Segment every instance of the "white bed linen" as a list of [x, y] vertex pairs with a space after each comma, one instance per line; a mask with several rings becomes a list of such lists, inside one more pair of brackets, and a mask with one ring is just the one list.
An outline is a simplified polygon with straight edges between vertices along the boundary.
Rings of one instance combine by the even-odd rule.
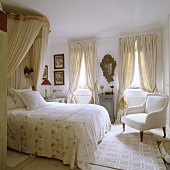
[[87, 170], [87, 164], [94, 160], [94, 154], [97, 148], [98, 141], [101, 141], [107, 131], [109, 131], [111, 127], [110, 119], [108, 113], [104, 107], [96, 105], [82, 104], [78, 104], [76, 105], [72, 104], [50, 103], [49, 105], [35, 110], [29, 111], [25, 108], [10, 110], [8, 112], [8, 147], [12, 148], [19, 151], [31, 154], [35, 154], [41, 156], [51, 157], [56, 158], [62, 160], [64, 164], [69, 164], [71, 169], [75, 168], [77, 166], [82, 169]]

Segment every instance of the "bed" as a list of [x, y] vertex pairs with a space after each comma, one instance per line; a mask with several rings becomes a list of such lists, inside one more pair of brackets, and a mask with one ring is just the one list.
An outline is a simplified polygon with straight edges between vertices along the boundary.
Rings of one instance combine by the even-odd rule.
[[[62, 160], [64, 164], [69, 164], [71, 169], [73, 169], [78, 166], [81, 169], [85, 170], [89, 168], [88, 164], [94, 160], [94, 154], [97, 149], [98, 142], [102, 140], [111, 127], [110, 119], [108, 113], [104, 107], [98, 105], [90, 104], [67, 104], [51, 102], [45, 102], [41, 95], [38, 92], [22, 91], [19, 95], [26, 105], [26, 107], [19, 108], [17, 107], [8, 109], [7, 116], [7, 135], [8, 147], [24, 153], [33, 154], [40, 156], [44, 156], [58, 159]], [[32, 109], [29, 102], [36, 106], [38, 101], [43, 101], [43, 105]], [[27, 98], [22, 96], [26, 95]]]

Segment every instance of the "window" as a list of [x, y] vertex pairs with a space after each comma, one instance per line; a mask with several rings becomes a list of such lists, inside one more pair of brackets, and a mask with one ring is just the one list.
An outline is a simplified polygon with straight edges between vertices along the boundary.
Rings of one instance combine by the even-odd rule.
[[83, 89], [88, 89], [86, 81], [86, 76], [85, 67], [84, 54], [83, 56], [80, 70], [80, 75], [79, 79], [78, 90]]
[[130, 87], [128, 88], [133, 89], [139, 89], [140, 87], [139, 71], [138, 56], [137, 46], [137, 42], [135, 42], [135, 66], [134, 70], [135, 68], [134, 72], [134, 76], [133, 81]]
[[84, 54], [83, 56], [80, 70], [80, 75], [79, 80], [78, 87], [75, 93], [76, 100], [77, 102], [82, 104], [86, 104], [90, 101], [91, 95], [91, 91], [88, 89], [86, 81], [86, 72], [85, 65]]

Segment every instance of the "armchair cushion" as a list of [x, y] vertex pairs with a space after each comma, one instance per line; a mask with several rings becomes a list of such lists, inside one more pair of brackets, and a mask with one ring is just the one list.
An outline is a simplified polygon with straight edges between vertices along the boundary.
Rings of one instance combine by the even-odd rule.
[[146, 105], [145, 112], [147, 113], [157, 111], [163, 108], [165, 104], [166, 98], [162, 96], [148, 96], [146, 101]]

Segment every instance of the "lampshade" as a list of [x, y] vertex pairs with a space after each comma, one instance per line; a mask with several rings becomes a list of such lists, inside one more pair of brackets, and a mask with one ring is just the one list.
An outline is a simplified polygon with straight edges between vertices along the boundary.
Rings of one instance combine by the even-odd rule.
[[52, 85], [48, 79], [45, 79], [42, 83], [41, 85]]

